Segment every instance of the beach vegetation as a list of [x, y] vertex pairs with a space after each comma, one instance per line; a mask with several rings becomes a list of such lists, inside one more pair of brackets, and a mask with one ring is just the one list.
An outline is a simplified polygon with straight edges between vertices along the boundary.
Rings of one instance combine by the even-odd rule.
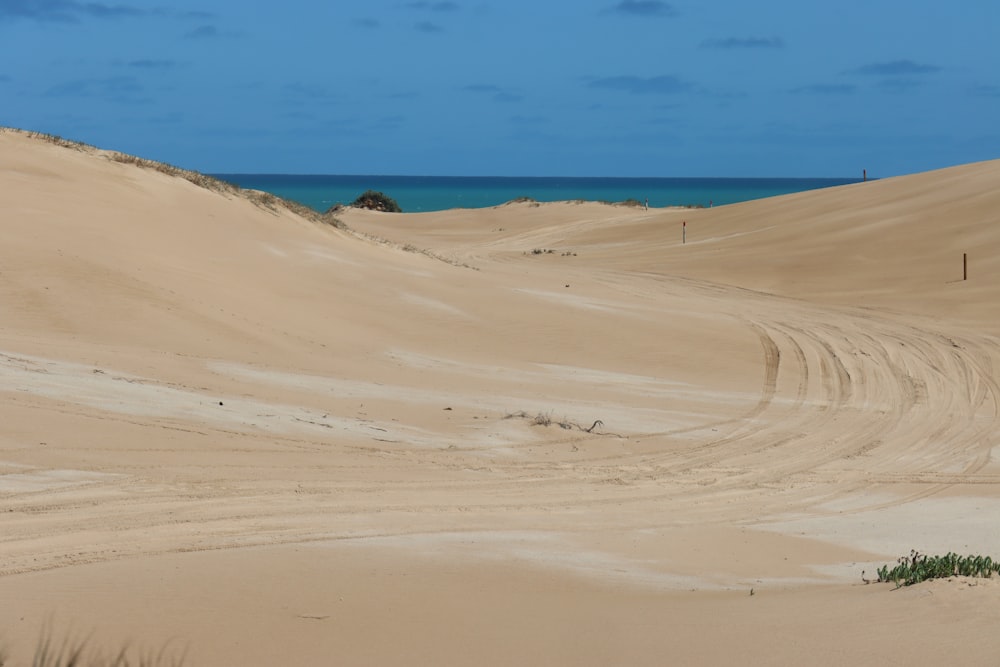
[[[599, 419], [594, 420], [588, 428], [564, 417], [562, 420], [553, 420], [551, 413], [537, 412], [533, 417], [528, 413], [522, 410], [515, 412], [506, 414], [502, 419], [520, 419], [528, 421], [531, 426], [537, 426], [548, 427], [555, 424], [564, 430], [577, 430], [593, 434], [596, 428], [604, 426], [604, 422]], [[622, 437], [617, 434], [606, 434], [615, 436]]]
[[0, 131], [18, 133], [65, 148], [102, 155], [111, 161], [156, 171], [172, 177], [182, 178], [199, 187], [228, 196], [242, 197], [259, 207], [275, 212], [282, 209], [292, 212], [306, 219], [331, 225], [341, 229], [346, 229], [346, 225], [334, 216], [329, 214], [321, 214], [308, 206], [261, 191], [244, 189], [237, 185], [196, 171], [184, 169], [167, 163], [151, 160], [120, 152], [100, 150], [88, 144], [51, 134], [1, 127]]
[[531, 422], [532, 425], [543, 426], [548, 427], [552, 422], [551, 415], [544, 413], [538, 413]]
[[384, 212], [402, 212], [401, 208], [395, 200], [381, 192], [368, 189], [352, 202], [351, 206], [355, 207]]
[[348, 230], [348, 227], [337, 215], [345, 211], [346, 207], [342, 203], [338, 202], [329, 208], [322, 214], [320, 219], [324, 222], [338, 229], [344, 230]]
[[[522, 254], [529, 255], [536, 255], [555, 254], [558, 252], [554, 249], [540, 248], [535, 248], [530, 251], [526, 251]], [[558, 254], [563, 257], [577, 256], [577, 253], [570, 251], [563, 251]]]
[[963, 556], [950, 552], [942, 556], [929, 556], [914, 550], [909, 555], [898, 558], [897, 565], [891, 568], [887, 564], [878, 570], [878, 583], [893, 582], [897, 587], [908, 586], [932, 579], [957, 576], [989, 578], [1000, 571], [1000, 561], [994, 561], [990, 556], [973, 555]]
[[[47, 142], [62, 147], [80, 151], [95, 150], [93, 146], [80, 141], [73, 140], [62, 137], [58, 135], [34, 131], [24, 131], [23, 133], [29, 137]], [[20, 132], [13, 128], [2, 128], [6, 131]]]
[[[31, 667], [181, 667], [186, 661], [186, 651], [177, 652], [168, 644], [156, 651], [135, 649], [127, 644], [109, 655], [90, 646], [87, 639], [75, 639], [66, 638], [59, 642], [53, 640], [51, 630], [46, 627], [36, 645], [31, 662]], [[0, 667], [10, 664], [8, 654], [4, 651], [0, 651]]]
[[[611, 206], [641, 207], [644, 207], [643, 203], [633, 198], [629, 198], [621, 201], [613, 201], [605, 199], [596, 200], [596, 203]], [[580, 199], [581, 203], [587, 200], [581, 200]]]

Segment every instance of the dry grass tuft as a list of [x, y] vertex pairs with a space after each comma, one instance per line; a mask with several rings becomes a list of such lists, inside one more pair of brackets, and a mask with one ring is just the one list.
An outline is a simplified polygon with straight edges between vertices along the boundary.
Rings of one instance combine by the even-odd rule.
[[[67, 638], [58, 643], [53, 640], [51, 630], [46, 628], [38, 642], [31, 663], [31, 667], [181, 667], [186, 659], [186, 651], [177, 652], [168, 644], [156, 651], [150, 650], [134, 649], [127, 644], [113, 654], [107, 654], [88, 645], [88, 639], [78, 640]], [[6, 652], [0, 650], [0, 667], [14, 667], [9, 663]]]
[[[595, 433], [596, 429], [604, 426], [604, 422], [599, 419], [594, 420], [590, 426], [586, 427], [576, 422], [571, 421], [564, 417], [561, 421], [557, 421], [553, 420], [551, 414], [539, 412], [533, 417], [524, 410], [506, 414], [502, 419], [520, 419], [529, 421], [531, 426], [541, 426], [546, 427], [556, 424], [562, 429], [567, 430], [578, 430], [587, 433]], [[624, 436], [613, 433], [599, 433], [599, 435], [609, 435], [621, 438]]]
[[339, 229], [346, 230], [347, 226], [330, 211], [322, 214], [302, 204], [281, 198], [269, 193], [252, 190], [245, 190], [236, 185], [193, 170], [188, 170], [165, 163], [147, 159], [115, 151], [103, 151], [84, 143], [45, 133], [28, 131], [5, 127], [0, 127], [0, 131], [17, 133], [62, 147], [104, 156], [112, 161], [162, 173], [172, 177], [182, 178], [199, 187], [227, 196], [240, 197], [249, 201], [261, 208], [275, 212], [284, 209], [312, 221], [330, 225]]

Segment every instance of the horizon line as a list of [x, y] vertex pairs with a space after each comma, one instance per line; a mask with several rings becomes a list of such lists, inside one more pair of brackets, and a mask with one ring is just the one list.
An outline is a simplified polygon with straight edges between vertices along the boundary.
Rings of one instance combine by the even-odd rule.
[[[588, 176], [552, 175], [547, 176], [531, 175], [520, 175], [516, 176], [502, 175], [404, 174], [329, 173], [283, 172], [247, 172], [225, 171], [204, 171], [207, 176], [251, 176], [318, 177], [385, 178], [411, 178], [416, 179], [427, 178], [480, 179], [537, 179], [612, 180], [812, 180], [834, 180], [863, 182], [864, 178], [855, 176]], [[868, 175], [866, 180], [877, 180], [880, 178]]]

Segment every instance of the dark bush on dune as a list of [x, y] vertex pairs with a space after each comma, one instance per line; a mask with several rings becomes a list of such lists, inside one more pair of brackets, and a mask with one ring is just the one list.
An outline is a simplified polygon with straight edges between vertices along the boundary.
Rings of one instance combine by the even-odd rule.
[[372, 190], [368, 190], [358, 197], [351, 205], [353, 207], [386, 212], [403, 212], [396, 201], [381, 192]]

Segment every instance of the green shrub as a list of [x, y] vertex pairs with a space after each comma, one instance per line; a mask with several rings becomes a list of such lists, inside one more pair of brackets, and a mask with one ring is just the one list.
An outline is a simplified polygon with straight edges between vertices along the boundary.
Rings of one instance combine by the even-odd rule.
[[951, 552], [943, 556], [928, 556], [913, 550], [909, 556], [900, 557], [896, 566], [891, 569], [886, 565], [878, 570], [878, 582], [894, 582], [897, 587], [907, 586], [931, 579], [959, 576], [990, 578], [994, 572], [1000, 572], [1000, 563], [987, 556], [970, 555], [960, 556]]
[[367, 190], [358, 197], [350, 206], [385, 212], [403, 212], [396, 201], [381, 192], [371, 190]]

